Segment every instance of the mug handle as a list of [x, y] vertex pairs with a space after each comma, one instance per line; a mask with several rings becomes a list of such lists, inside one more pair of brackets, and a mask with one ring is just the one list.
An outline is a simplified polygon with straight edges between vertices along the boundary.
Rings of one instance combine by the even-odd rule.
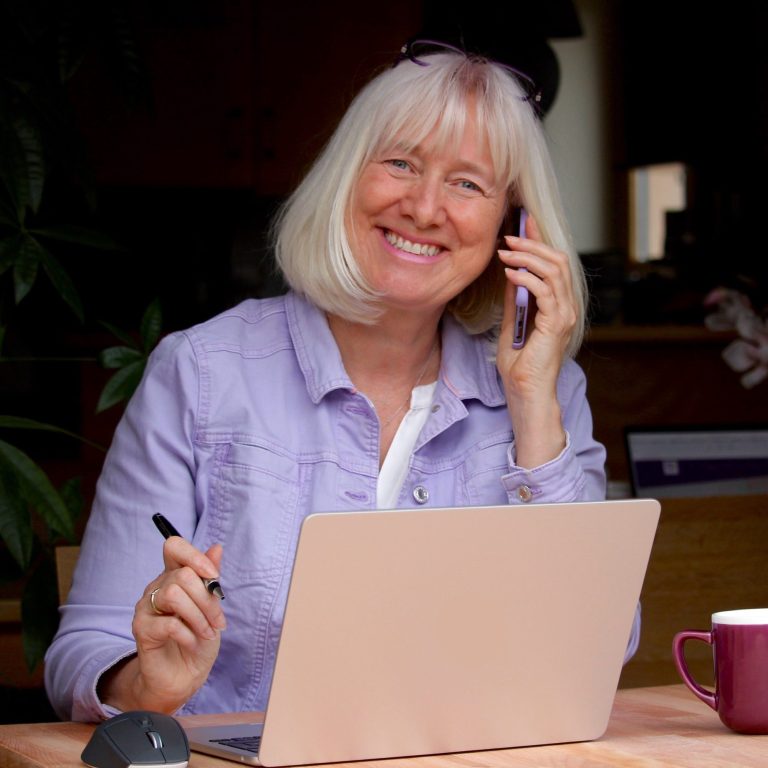
[[687, 630], [676, 634], [673, 640], [673, 652], [674, 660], [677, 670], [686, 686], [701, 700], [713, 709], [717, 711], [717, 699], [716, 694], [709, 691], [697, 683], [690, 674], [685, 660], [684, 645], [687, 640], [700, 640], [712, 646], [713, 636], [711, 631], [703, 631]]

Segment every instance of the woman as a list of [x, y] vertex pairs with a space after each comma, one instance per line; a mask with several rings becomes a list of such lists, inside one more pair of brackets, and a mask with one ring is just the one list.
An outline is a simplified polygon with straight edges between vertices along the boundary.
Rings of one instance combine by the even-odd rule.
[[[603, 447], [593, 441], [583, 375], [570, 357], [578, 347], [584, 323], [584, 282], [578, 261], [570, 247], [545, 143], [529, 96], [504, 67], [450, 52], [405, 61], [374, 79], [358, 96], [313, 168], [284, 208], [275, 226], [277, 260], [292, 290], [285, 297], [246, 302], [206, 323], [163, 340], [117, 431], [99, 484], [70, 598], [46, 663], [48, 693], [61, 716], [89, 721], [125, 709], [196, 712], [265, 708], [299, 526], [309, 512], [351, 509], [570, 501], [604, 497]], [[512, 349], [512, 315], [516, 290], [523, 285], [536, 302], [524, 348]], [[167, 516], [185, 538], [170, 537], [163, 546], [150, 518], [157, 511]], [[523, 205], [530, 214], [527, 239], [508, 236], [514, 212]], [[206, 591], [200, 577], [219, 577], [226, 596], [224, 605]]]

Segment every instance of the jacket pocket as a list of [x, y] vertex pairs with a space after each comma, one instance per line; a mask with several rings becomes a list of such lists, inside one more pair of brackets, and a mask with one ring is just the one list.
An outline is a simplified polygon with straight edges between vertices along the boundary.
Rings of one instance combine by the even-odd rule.
[[471, 505], [483, 505], [506, 504], [509, 500], [500, 478], [509, 473], [508, 449], [512, 441], [512, 433], [506, 432], [485, 439], [469, 452], [462, 467], [463, 483], [467, 503]]
[[282, 571], [286, 548], [289, 544], [300, 491], [300, 467], [294, 460], [261, 446], [233, 443], [226, 447], [218, 474], [216, 506], [222, 542], [228, 550], [232, 566], [243, 575], [266, 577]]
[[[212, 532], [225, 548], [221, 571], [221, 583], [226, 596], [227, 631], [223, 633], [220, 657], [209, 678], [210, 690], [227, 690], [240, 707], [247, 708], [262, 704], [262, 693], [270, 678], [298, 534], [298, 515], [302, 469], [297, 461], [266, 446], [241, 443], [220, 446], [212, 497], [215, 510]], [[234, 666], [231, 659], [239, 660]]]

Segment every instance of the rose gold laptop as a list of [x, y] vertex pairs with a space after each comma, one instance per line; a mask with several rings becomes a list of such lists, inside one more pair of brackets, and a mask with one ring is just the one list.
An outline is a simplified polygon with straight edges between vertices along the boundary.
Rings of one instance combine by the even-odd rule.
[[[606, 728], [661, 508], [655, 499], [586, 503], [317, 514], [307, 518], [302, 527], [263, 730], [255, 725], [188, 729], [191, 748], [242, 762], [279, 766], [469, 751], [598, 739]], [[232, 741], [252, 736], [257, 742]]]

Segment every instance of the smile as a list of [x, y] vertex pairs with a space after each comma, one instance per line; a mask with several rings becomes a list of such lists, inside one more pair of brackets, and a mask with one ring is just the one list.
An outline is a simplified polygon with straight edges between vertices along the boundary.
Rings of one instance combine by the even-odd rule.
[[390, 244], [398, 249], [412, 254], [433, 257], [440, 253], [443, 249], [439, 246], [425, 243], [415, 243], [404, 238], [388, 230], [384, 230], [384, 237]]

